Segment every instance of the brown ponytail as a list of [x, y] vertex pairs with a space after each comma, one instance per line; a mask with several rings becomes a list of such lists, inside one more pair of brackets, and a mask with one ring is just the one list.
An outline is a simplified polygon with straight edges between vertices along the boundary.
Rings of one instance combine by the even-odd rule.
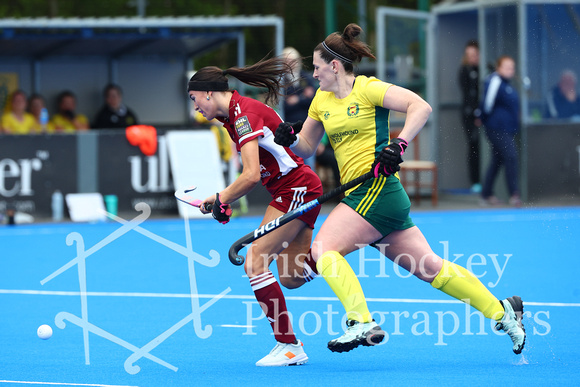
[[376, 59], [369, 46], [358, 38], [363, 31], [361, 27], [354, 23], [351, 23], [346, 26], [342, 34], [335, 32], [327, 36], [325, 40], [316, 46], [314, 50], [319, 52], [323, 60], [328, 63], [334, 59], [341, 61], [347, 73], [353, 73], [353, 63], [358, 62], [364, 57]]
[[228, 80], [226, 74], [234, 77], [246, 84], [257, 87], [266, 88], [267, 92], [265, 102], [276, 104], [278, 103], [278, 98], [281, 94], [279, 90], [283, 88], [283, 79], [288, 74], [292, 74], [292, 68], [283, 58], [277, 57], [267, 59], [263, 59], [255, 64], [241, 68], [237, 67], [231, 67], [225, 70], [212, 66], [205, 67], [201, 69], [190, 79], [189, 86], [189, 90], [200, 89], [196, 87], [203, 83], [203, 87], [211, 87], [205, 91], [211, 91], [216, 90], [220, 91], [227, 90], [227, 84]]

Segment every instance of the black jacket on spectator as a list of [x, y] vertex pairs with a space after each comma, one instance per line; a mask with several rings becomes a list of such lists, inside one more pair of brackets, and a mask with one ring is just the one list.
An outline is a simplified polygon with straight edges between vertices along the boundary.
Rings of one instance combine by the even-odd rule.
[[95, 129], [124, 128], [129, 126], [139, 124], [136, 116], [130, 109], [123, 105], [121, 107], [118, 111], [113, 111], [108, 105], [104, 105], [98, 113], [95, 120], [94, 124], [91, 126]]

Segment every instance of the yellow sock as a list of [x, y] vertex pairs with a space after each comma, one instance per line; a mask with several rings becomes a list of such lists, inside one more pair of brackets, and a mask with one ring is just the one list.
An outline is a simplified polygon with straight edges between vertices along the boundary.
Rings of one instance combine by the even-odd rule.
[[483, 285], [479, 279], [466, 269], [449, 261], [443, 260], [443, 265], [441, 270], [431, 283], [432, 286], [457, 299], [466, 302], [481, 312], [486, 317], [500, 322], [504, 314], [504, 308], [496, 297]]
[[341, 302], [347, 313], [348, 320], [355, 320], [361, 322], [370, 322], [372, 319], [359, 281], [351, 267], [342, 255], [335, 251], [328, 251], [323, 254], [317, 262], [316, 266], [319, 273], [326, 281], [334, 292]]

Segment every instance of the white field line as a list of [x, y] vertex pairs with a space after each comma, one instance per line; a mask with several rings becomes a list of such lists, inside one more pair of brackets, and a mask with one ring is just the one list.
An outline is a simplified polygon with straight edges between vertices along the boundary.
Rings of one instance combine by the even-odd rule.
[[84, 386], [93, 387], [138, 387], [136, 386], [110, 385], [104, 384], [86, 384], [74, 383], [52, 382], [46, 382], [24, 381], [2, 380], [0, 380], [0, 383], [20, 384], [31, 385], [46, 385], [69, 386], [81, 386], [86, 387]]
[[[91, 297], [132, 297], [155, 298], [185, 298], [212, 299], [218, 296], [211, 294], [198, 294], [194, 295], [183, 293], [142, 293], [120, 292], [86, 292], [86, 296]], [[367, 302], [396, 303], [447, 304], [461, 304], [464, 302], [457, 300], [412, 299], [408, 298], [376, 298], [366, 297]], [[80, 296], [82, 292], [74, 291], [51, 291], [29, 290], [22, 290], [0, 289], [0, 294], [33, 295], [60, 296]], [[538, 302], [524, 301], [524, 305], [531, 306], [575, 307], [580, 307], [580, 303], [544, 302]], [[285, 296], [286, 300], [297, 301], [320, 301], [329, 302], [338, 301], [337, 297], [316, 297], [294, 296]], [[255, 300], [255, 295], [224, 295], [220, 298], [227, 299]]]

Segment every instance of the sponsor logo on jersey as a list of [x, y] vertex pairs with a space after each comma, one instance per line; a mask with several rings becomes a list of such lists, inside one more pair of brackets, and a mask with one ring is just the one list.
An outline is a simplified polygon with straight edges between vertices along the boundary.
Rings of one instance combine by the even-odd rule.
[[354, 117], [358, 115], [359, 111], [359, 107], [358, 103], [354, 102], [350, 104], [347, 109], [347, 115], [350, 117]]
[[239, 137], [243, 137], [243, 136], [252, 132], [252, 129], [248, 119], [247, 116], [242, 116], [236, 120], [234, 124], [235, 126], [236, 131]]
[[359, 133], [359, 132], [358, 128], [354, 130], [350, 130], [334, 133], [329, 135], [329, 137], [335, 144], [338, 143], [342, 142], [343, 139], [348, 136], [355, 135]]
[[260, 164], [260, 168], [261, 178], [263, 179], [267, 177], [271, 176], [271, 174], [266, 168], [264, 165]]

